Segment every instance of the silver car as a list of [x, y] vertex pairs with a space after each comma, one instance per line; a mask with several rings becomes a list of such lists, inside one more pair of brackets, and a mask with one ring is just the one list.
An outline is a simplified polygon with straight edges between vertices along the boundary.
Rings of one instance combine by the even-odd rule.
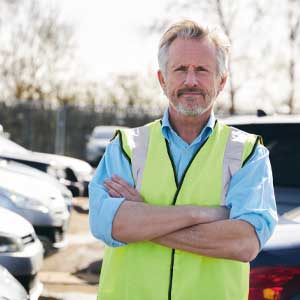
[[115, 126], [96, 126], [93, 130], [91, 135], [88, 137], [88, 141], [86, 147], [86, 160], [93, 166], [97, 166], [105, 151], [106, 147], [109, 143], [110, 139], [113, 138], [113, 137], [117, 130], [122, 128], [126, 128], [127, 127]]
[[32, 224], [37, 234], [47, 250], [64, 247], [66, 243], [65, 234], [68, 226], [70, 215], [66, 202], [59, 189], [52, 184], [44, 180], [14, 171], [9, 168], [4, 164], [0, 162], [0, 206], [4, 207], [22, 216]]
[[37, 237], [31, 224], [22, 217], [4, 208], [0, 208], [0, 264], [8, 270], [23, 286], [28, 293], [29, 293], [32, 300], [38, 299], [43, 289], [42, 285], [37, 278], [37, 272], [41, 269], [43, 258], [43, 248], [41, 243]]

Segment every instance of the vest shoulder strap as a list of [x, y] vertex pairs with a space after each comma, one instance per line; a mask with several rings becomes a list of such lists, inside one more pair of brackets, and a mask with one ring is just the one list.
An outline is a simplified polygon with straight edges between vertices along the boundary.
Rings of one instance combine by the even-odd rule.
[[246, 162], [250, 159], [255, 150], [258, 143], [262, 143], [262, 138], [259, 136], [245, 132], [234, 127], [230, 127], [230, 132], [229, 136], [225, 150], [223, 162], [223, 183], [222, 200], [222, 204], [225, 205], [225, 201], [229, 186], [231, 178], [239, 169], [243, 167]]
[[134, 179], [136, 190], [140, 191], [143, 176], [143, 172], [145, 168], [145, 166], [147, 155], [151, 128], [158, 126], [160, 126], [160, 119], [155, 121], [147, 124], [143, 126], [129, 129], [124, 129], [119, 131], [120, 139], [120, 145], [125, 156], [127, 156], [131, 163], [132, 167], [132, 174]]

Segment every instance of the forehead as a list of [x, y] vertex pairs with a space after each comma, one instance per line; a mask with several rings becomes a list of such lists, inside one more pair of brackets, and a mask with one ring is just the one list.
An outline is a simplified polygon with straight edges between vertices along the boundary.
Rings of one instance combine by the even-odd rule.
[[216, 49], [214, 45], [211, 41], [206, 38], [200, 40], [196, 39], [185, 39], [177, 38], [172, 43], [169, 48], [168, 62], [169, 66], [180, 65], [204, 65], [212, 67], [216, 67]]

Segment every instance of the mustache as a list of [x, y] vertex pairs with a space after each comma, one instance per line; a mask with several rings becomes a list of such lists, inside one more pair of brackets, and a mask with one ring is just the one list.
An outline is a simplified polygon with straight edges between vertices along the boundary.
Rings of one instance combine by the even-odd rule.
[[203, 96], [204, 98], [207, 94], [206, 91], [202, 89], [198, 88], [182, 88], [184, 89], [180, 89], [177, 91], [177, 95], [178, 97], [186, 93], [197, 93]]

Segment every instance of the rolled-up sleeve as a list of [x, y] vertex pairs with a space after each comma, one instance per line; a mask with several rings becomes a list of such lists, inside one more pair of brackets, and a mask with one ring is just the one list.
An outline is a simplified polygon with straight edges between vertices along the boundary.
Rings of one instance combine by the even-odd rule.
[[105, 179], [109, 179], [115, 174], [119, 176], [133, 186], [133, 181], [131, 173], [131, 169], [129, 163], [122, 153], [120, 147], [118, 137], [111, 144], [109, 144], [101, 161], [97, 168], [94, 176], [89, 185], [89, 220], [91, 232], [96, 238], [101, 240], [111, 247], [118, 247], [126, 244], [114, 239], [112, 235], [112, 226], [114, 218], [118, 210], [125, 199], [123, 198], [116, 198], [110, 197], [106, 189], [103, 184]]
[[269, 159], [269, 152], [264, 146], [258, 145], [252, 156], [249, 160], [232, 178], [226, 199], [226, 203], [230, 209], [230, 219], [236, 219], [243, 220], [249, 223], [254, 227], [260, 243], [260, 248], [262, 248], [271, 236], [278, 221], [276, 205], [274, 193], [272, 171]]

